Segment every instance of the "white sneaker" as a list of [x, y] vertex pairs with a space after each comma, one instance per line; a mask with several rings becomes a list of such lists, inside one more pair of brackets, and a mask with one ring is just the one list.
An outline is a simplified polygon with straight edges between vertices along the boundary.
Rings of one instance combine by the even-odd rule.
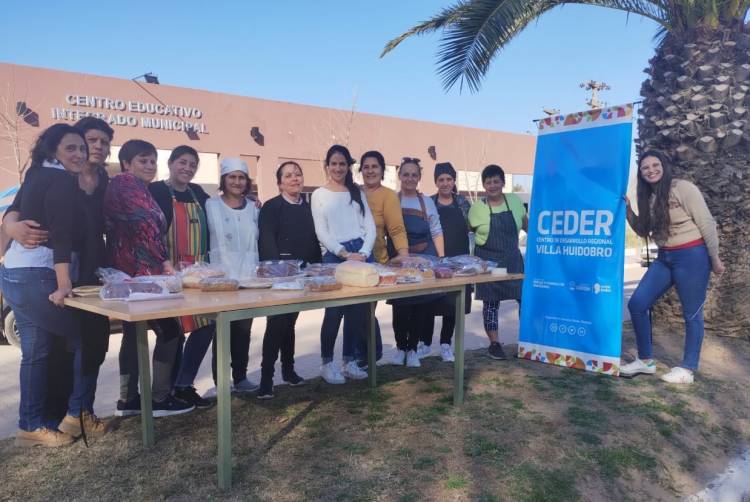
[[693, 372], [685, 368], [679, 367], [673, 367], [668, 373], [661, 376], [661, 380], [668, 383], [677, 384], [692, 384], [694, 381], [694, 376]]
[[213, 400], [217, 399], [217, 391], [216, 387], [212, 387], [206, 391], [202, 397], [205, 399]]
[[395, 365], [399, 365], [403, 366], [405, 364], [406, 358], [406, 352], [402, 350], [397, 350], [391, 360], [391, 364]]
[[344, 377], [340, 372], [338, 366], [332, 361], [321, 366], [321, 376], [327, 383], [332, 384], [344, 384], [346, 381]]
[[444, 362], [454, 362], [455, 360], [453, 352], [450, 344], [441, 344], [441, 357]]
[[632, 377], [639, 374], [656, 374], [656, 365], [653, 359], [643, 360], [636, 358], [633, 362], [623, 365], [620, 369], [620, 376], [626, 377]]
[[368, 378], [368, 373], [364, 371], [357, 365], [356, 361], [350, 361], [344, 365], [343, 370], [343, 375], [347, 378], [357, 380], [365, 379]]
[[416, 351], [409, 351], [406, 356], [406, 367], [417, 368], [421, 367], [420, 359]]
[[429, 356], [431, 353], [431, 346], [426, 345], [422, 342], [420, 341], [417, 348], [416, 352], [418, 356], [420, 359]]

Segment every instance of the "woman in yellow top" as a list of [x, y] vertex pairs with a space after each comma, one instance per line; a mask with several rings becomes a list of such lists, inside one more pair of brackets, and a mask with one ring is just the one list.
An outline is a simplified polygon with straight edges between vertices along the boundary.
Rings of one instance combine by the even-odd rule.
[[[475, 255], [483, 259], [497, 262], [498, 266], [506, 268], [508, 273], [522, 273], [524, 269], [523, 258], [520, 251], [518, 235], [521, 229], [527, 230], [528, 220], [526, 210], [522, 202], [514, 193], [503, 193], [506, 178], [503, 169], [496, 165], [487, 165], [481, 175], [482, 181], [487, 197], [473, 204], [469, 212], [469, 223], [475, 233]], [[483, 301], [483, 318], [485, 330], [490, 341], [489, 354], [492, 359], [507, 359], [498, 339], [498, 313], [500, 301], [514, 299], [520, 304], [521, 296], [521, 281], [512, 281], [477, 284], [476, 298]]]
[[[391, 189], [382, 185], [385, 174], [385, 161], [383, 155], [377, 151], [368, 151], [361, 156], [359, 170], [363, 177], [364, 184], [363, 188], [376, 226], [376, 237], [373, 249], [374, 260], [378, 263], [385, 264], [389, 259], [386, 242], [386, 238], [393, 244], [398, 256], [408, 256], [408, 242], [398, 195]], [[358, 343], [355, 353], [358, 363], [362, 367], [366, 366], [367, 354], [366, 340], [362, 340]], [[382, 341], [379, 323], [376, 322], [376, 360], [382, 358]]]

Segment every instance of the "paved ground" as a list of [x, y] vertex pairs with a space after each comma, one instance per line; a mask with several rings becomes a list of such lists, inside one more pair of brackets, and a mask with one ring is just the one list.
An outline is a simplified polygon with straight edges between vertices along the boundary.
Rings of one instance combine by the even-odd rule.
[[[20, 351], [12, 346], [0, 346], [0, 438], [10, 437], [17, 430], [18, 410], [18, 378]], [[296, 355], [296, 370], [304, 378], [316, 377], [319, 373], [320, 327], [322, 311], [302, 312], [297, 324]], [[119, 382], [117, 357], [120, 344], [120, 335], [112, 335], [110, 342], [110, 348], [100, 373], [95, 412], [101, 416], [108, 416], [113, 414], [119, 393]], [[466, 319], [465, 346], [467, 350], [486, 347], [488, 343], [482, 326], [481, 311], [481, 302], [474, 301], [472, 307], [472, 313]], [[501, 303], [500, 334], [503, 343], [516, 343], [518, 334], [517, 304], [511, 301]], [[253, 324], [250, 352], [249, 378], [256, 381], [260, 378], [259, 371], [262, 335], [265, 330], [265, 319], [259, 319]], [[380, 301], [376, 314], [382, 328], [385, 362], [389, 359], [395, 349], [391, 320], [391, 307]], [[625, 303], [642, 276], [644, 270], [636, 264], [628, 264], [625, 270]], [[196, 380], [196, 388], [201, 394], [213, 385], [210, 368], [210, 358], [206, 357]], [[433, 354], [437, 356], [439, 349], [440, 319], [436, 319]], [[334, 354], [337, 359], [341, 357], [341, 336], [339, 336]], [[280, 370], [277, 362], [276, 383], [280, 383]], [[628, 313], [624, 307], [626, 319]]]

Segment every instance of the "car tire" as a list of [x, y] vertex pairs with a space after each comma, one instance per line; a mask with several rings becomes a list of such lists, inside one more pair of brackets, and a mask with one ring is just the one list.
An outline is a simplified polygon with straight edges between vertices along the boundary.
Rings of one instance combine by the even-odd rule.
[[5, 337], [9, 344], [16, 347], [20, 349], [21, 345], [20, 339], [20, 335], [18, 332], [15, 321], [15, 316], [12, 310], [8, 309], [4, 317], [3, 329], [3, 333]]

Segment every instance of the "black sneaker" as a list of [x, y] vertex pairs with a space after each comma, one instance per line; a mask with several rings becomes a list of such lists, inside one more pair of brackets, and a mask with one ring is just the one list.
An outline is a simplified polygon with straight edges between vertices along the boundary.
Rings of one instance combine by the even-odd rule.
[[506, 360], [507, 358], [499, 342], [492, 342], [489, 347], [488, 351], [490, 358], [497, 360]]
[[264, 378], [262, 377], [257, 395], [257, 399], [264, 400], [272, 399], [274, 397], [273, 390], [273, 378]]
[[[300, 386], [306, 384], [305, 380], [298, 375], [293, 369], [289, 372], [283, 372], [282, 377], [283, 381], [287, 383], [291, 386]], [[261, 381], [261, 391], [263, 388], [263, 381]]]
[[117, 402], [115, 416], [124, 417], [140, 415], [141, 413], [141, 406], [140, 395], [136, 395], [135, 397], [127, 401], [119, 400]]
[[210, 408], [214, 403], [204, 398], [198, 394], [193, 386], [189, 386], [187, 387], [176, 387], [174, 390], [174, 396], [183, 401], [198, 408]]
[[170, 395], [164, 400], [160, 402], [156, 401], [152, 401], [153, 413], [153, 417], [164, 417], [186, 413], [194, 410], [195, 406], [175, 397]]

